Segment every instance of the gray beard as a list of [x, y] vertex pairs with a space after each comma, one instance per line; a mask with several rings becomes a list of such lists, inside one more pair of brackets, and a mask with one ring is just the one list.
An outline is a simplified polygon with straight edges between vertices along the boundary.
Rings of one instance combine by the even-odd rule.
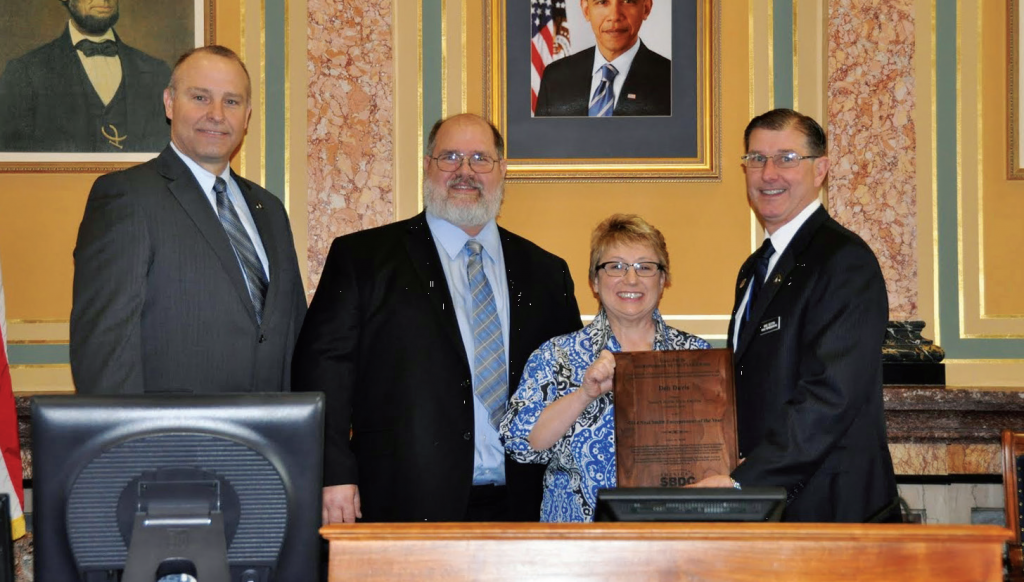
[[503, 198], [503, 184], [498, 184], [495, 196], [491, 197], [484, 195], [477, 204], [470, 206], [453, 205], [449, 201], [446, 188], [438, 189], [431, 182], [424, 180], [423, 184], [425, 209], [433, 215], [461, 228], [474, 227], [481, 227], [497, 217]]

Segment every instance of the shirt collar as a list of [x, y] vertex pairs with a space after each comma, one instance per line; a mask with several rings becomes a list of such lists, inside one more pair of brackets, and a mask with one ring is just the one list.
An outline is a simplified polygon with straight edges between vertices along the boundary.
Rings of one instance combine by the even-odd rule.
[[473, 238], [479, 242], [488, 256], [495, 259], [501, 251], [499, 232], [496, 223], [493, 219], [486, 224], [477, 236], [471, 237], [459, 227], [445, 220], [434, 215], [428, 211], [426, 215], [428, 226], [432, 234], [449, 256], [449, 260], [454, 260], [462, 251], [467, 241]]
[[230, 166], [226, 166], [224, 170], [219, 176], [215, 175], [204, 168], [179, 150], [172, 140], [170, 145], [174, 151], [188, 167], [196, 179], [204, 193], [211, 192], [217, 177], [221, 177], [229, 184], [231, 183]]
[[787, 223], [777, 229], [775, 233], [765, 236], [766, 239], [771, 238], [776, 255], [781, 255], [800, 228], [821, 205], [819, 199], [814, 199], [811, 203], [806, 206], [799, 214]]
[[71, 20], [69, 20], [68, 25], [72, 46], [74, 46], [80, 41], [84, 39], [96, 42], [101, 42], [106, 40], [117, 41], [112, 28], [108, 28], [103, 34], [98, 36], [86, 35], [82, 33], [73, 25]]
[[[636, 43], [628, 50], [617, 58], [610, 62], [616, 69], [620, 75], [629, 70], [634, 59], [639, 49], [641, 43], [638, 37]], [[597, 47], [595, 47], [595, 58], [592, 75], [597, 74], [601, 67], [608, 62]]]

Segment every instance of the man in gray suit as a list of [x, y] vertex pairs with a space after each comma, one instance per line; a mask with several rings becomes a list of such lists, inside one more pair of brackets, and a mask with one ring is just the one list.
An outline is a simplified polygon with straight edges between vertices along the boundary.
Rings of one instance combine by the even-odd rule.
[[243, 139], [251, 111], [251, 86], [245, 66], [231, 49], [215, 46], [195, 49], [179, 58], [163, 96], [166, 115], [171, 121], [171, 142], [154, 161], [100, 177], [91, 190], [77, 239], [70, 343], [72, 372], [78, 393], [257, 392], [289, 390], [292, 350], [307, 307], [287, 217], [280, 199], [231, 171], [228, 161]]

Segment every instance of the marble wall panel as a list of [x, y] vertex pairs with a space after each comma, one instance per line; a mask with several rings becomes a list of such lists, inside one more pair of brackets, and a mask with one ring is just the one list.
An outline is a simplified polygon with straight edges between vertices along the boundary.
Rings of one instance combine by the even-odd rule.
[[828, 191], [830, 210], [837, 220], [864, 238], [879, 258], [888, 287], [891, 319], [913, 319], [917, 316], [916, 213], [916, 187], [915, 98], [914, 85], [915, 17], [912, 0], [829, 0], [828, 47], [828, 109], [829, 155], [832, 161]]
[[391, 0], [308, 0], [307, 48], [308, 88], [307, 94], [308, 212], [310, 297], [317, 285], [331, 241], [337, 236], [388, 223], [393, 218], [393, 54]]

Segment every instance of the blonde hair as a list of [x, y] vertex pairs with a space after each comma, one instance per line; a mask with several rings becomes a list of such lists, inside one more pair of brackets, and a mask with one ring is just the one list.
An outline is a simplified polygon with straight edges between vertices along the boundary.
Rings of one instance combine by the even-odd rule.
[[619, 244], [634, 244], [648, 246], [654, 251], [665, 275], [665, 286], [669, 285], [671, 280], [669, 258], [665, 238], [659, 230], [639, 216], [634, 214], [614, 214], [603, 221], [596, 227], [591, 236], [591, 249], [589, 277], [592, 282], [597, 276], [597, 265], [605, 251], [610, 247]]

